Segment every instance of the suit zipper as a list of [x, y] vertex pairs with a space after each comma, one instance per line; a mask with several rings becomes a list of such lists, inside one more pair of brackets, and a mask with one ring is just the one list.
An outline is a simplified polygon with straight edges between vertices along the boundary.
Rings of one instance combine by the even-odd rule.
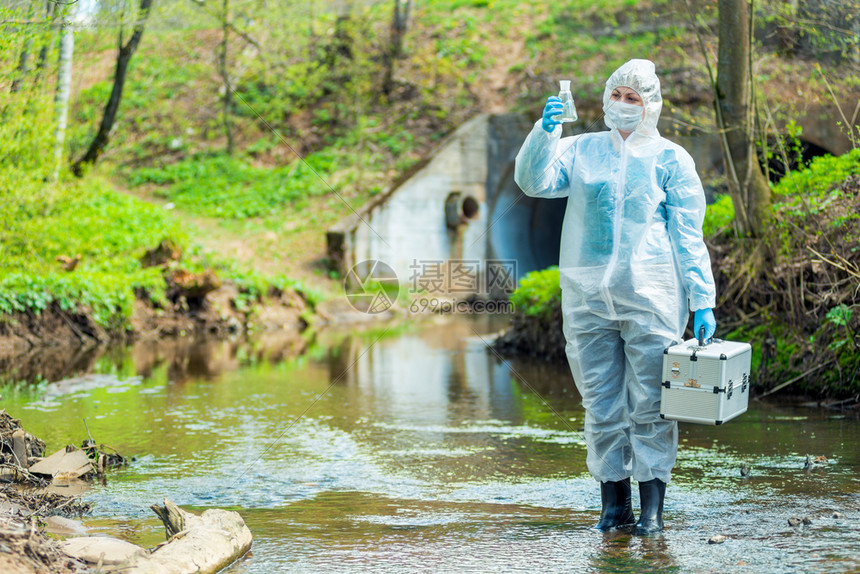
[[621, 237], [621, 223], [623, 213], [624, 195], [624, 182], [626, 178], [627, 158], [626, 142], [622, 138], [621, 145], [621, 166], [615, 189], [615, 212], [613, 220], [613, 245], [610, 259], [605, 274], [601, 283], [600, 290], [608, 310], [613, 316], [615, 312], [609, 290], [609, 282], [616, 266], [619, 254], [619, 245]]

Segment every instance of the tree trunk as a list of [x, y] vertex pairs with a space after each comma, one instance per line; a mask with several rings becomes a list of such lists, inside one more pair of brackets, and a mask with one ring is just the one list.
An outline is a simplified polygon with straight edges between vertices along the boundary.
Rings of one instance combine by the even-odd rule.
[[114, 124], [121, 100], [129, 63], [140, 42], [153, 0], [141, 0], [139, 13], [130, 40], [122, 46], [122, 36], [120, 36], [120, 46], [117, 58], [113, 86], [98, 131], [85, 154], [73, 164], [72, 171], [76, 176], [81, 177], [85, 171], [85, 167], [94, 164], [102, 154], [109, 141], [110, 135]]
[[719, 47], [715, 105], [718, 123], [722, 137], [725, 166], [736, 214], [736, 223], [741, 233], [751, 237], [760, 237], [765, 233], [771, 200], [770, 187], [762, 172], [756, 153], [752, 116], [751, 57], [751, 37], [750, 17], [751, 5], [749, 0], [719, 0]]
[[37, 71], [43, 70], [46, 66], [49, 51], [54, 42], [55, 25], [59, 11], [57, 4], [51, 0], [47, 0], [46, 7], [46, 21], [50, 22], [48, 39], [42, 46], [39, 53], [37, 67]]
[[222, 16], [222, 32], [223, 36], [218, 57], [218, 70], [223, 82], [224, 91], [222, 111], [222, 118], [224, 130], [227, 141], [227, 146], [226, 150], [228, 155], [233, 155], [234, 151], [234, 144], [231, 111], [233, 106], [232, 87], [229, 75], [228, 64], [228, 45], [230, 24], [229, 17], [229, 0], [223, 0], [221, 18]]
[[13, 81], [11, 85], [10, 91], [14, 93], [20, 91], [21, 85], [28, 74], [30, 70], [29, 65], [30, 54], [32, 47], [32, 39], [28, 38], [23, 46], [19, 61], [18, 70], [18, 76]]
[[71, 4], [68, 13], [64, 18], [61, 26], [60, 37], [59, 67], [57, 89], [55, 99], [55, 123], [54, 168], [51, 180], [55, 182], [59, 179], [59, 175], [65, 143], [65, 134], [67, 123], [69, 101], [70, 97], [74, 42], [74, 33], [71, 22], [76, 4]]
[[[33, 40], [31, 36], [27, 36], [19, 58], [19, 62], [17, 70], [18, 74], [16, 78], [12, 82], [10, 90], [14, 93], [19, 91], [22, 83], [30, 71], [30, 56], [33, 44]], [[28, 10], [28, 19], [33, 18], [33, 4], [31, 3]]]
[[412, 0], [394, 0], [394, 8], [392, 17], [391, 32], [391, 37], [388, 51], [384, 54], [383, 58], [384, 74], [382, 84], [382, 92], [387, 98], [392, 93], [394, 86], [393, 75], [396, 62], [402, 55], [403, 45], [403, 39], [407, 31], [412, 4]]

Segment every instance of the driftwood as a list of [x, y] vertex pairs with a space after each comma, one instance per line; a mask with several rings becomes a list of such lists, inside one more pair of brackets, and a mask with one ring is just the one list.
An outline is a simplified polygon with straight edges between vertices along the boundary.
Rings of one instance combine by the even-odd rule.
[[164, 524], [166, 531], [166, 537], [168, 541], [174, 536], [185, 530], [185, 522], [183, 512], [180, 508], [165, 498], [165, 506], [152, 505], [150, 508], [157, 514]]
[[126, 553], [120, 561], [105, 553], [95, 556], [91, 548], [86, 555], [74, 555], [75, 548], [88, 546], [80, 542], [71, 544], [75, 539], [68, 539], [65, 551], [72, 556], [82, 558], [92, 563], [100, 563], [104, 572], [114, 572], [126, 574], [173, 574], [214, 573], [224, 568], [242, 556], [251, 548], [252, 534], [238, 513], [219, 509], [209, 509], [198, 515], [183, 510], [165, 498], [163, 507], [154, 504], [152, 508], [165, 524], [168, 540], [151, 550], [140, 548], [140, 552], [129, 552], [128, 548], [121, 549]]

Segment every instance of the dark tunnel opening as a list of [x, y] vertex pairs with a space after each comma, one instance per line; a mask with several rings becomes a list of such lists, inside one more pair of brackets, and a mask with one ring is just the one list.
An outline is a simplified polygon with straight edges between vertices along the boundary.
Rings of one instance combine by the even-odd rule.
[[513, 179], [513, 171], [512, 166], [504, 175], [496, 191], [489, 215], [490, 228], [489, 232], [490, 258], [516, 261], [518, 279], [530, 271], [543, 269], [559, 263], [561, 231], [566, 205], [566, 199], [538, 199], [524, 195]]
[[765, 160], [761, 158], [762, 169], [766, 170], [769, 180], [773, 183], [780, 181], [788, 172], [800, 169], [815, 157], [831, 154], [830, 151], [814, 143], [800, 139], [795, 147], [789, 142], [783, 142], [781, 147], [779, 141], [773, 140], [768, 142], [770, 157]]

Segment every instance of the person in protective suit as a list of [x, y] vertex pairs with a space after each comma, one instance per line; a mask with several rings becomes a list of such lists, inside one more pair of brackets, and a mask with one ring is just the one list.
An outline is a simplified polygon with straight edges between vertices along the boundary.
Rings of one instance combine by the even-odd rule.
[[635, 523], [631, 502], [631, 477], [638, 481], [642, 513], [633, 530], [636, 535], [661, 532], [664, 494], [677, 455], [677, 423], [659, 417], [663, 350], [681, 341], [692, 310], [695, 334], [704, 325], [706, 340], [714, 334], [715, 287], [702, 227], [706, 207], [704, 192], [691, 157], [682, 147], [660, 136], [656, 127], [663, 103], [654, 64], [647, 60], [630, 60], [613, 73], [607, 82], [603, 98], [604, 121], [610, 131], [561, 138], [561, 124], [554, 119], [563, 109], [557, 97], [548, 98], [542, 119], [537, 122], [516, 157], [515, 180], [527, 196], [550, 198], [568, 197], [562, 232], [559, 266], [566, 354], [586, 412], [585, 431], [588, 470], [601, 485], [602, 513], [597, 528], [603, 531]]

